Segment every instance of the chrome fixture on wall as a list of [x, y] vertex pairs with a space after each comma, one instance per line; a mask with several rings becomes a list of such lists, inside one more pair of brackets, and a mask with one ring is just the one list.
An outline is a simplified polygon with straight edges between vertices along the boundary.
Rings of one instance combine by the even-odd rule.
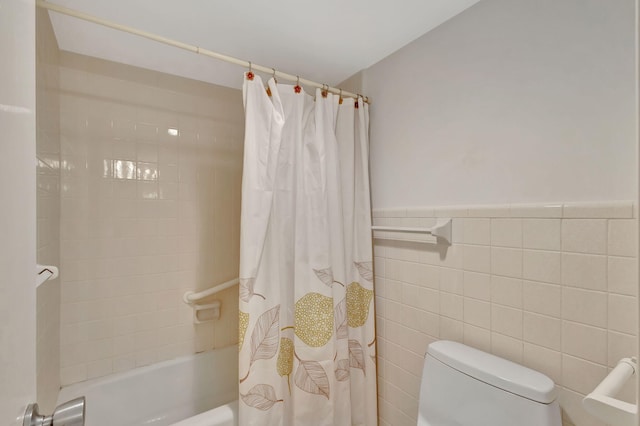
[[84, 426], [85, 422], [85, 397], [79, 397], [64, 403], [56, 407], [52, 416], [44, 416], [39, 413], [37, 403], [30, 404], [27, 408], [23, 420], [23, 426]]

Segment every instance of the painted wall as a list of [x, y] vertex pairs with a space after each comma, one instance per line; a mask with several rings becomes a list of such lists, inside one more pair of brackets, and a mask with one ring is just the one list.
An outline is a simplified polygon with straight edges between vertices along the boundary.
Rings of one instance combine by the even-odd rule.
[[[37, 211], [37, 263], [44, 265], [60, 266], [60, 160], [59, 69], [58, 48], [49, 17], [45, 10], [37, 8], [36, 15], [36, 117], [37, 135], [36, 139], [37, 173], [36, 179], [37, 187], [36, 195]], [[54, 410], [60, 383], [59, 373], [60, 367], [60, 278], [51, 280], [38, 287], [36, 308], [37, 320], [37, 400], [42, 412], [50, 413]]]
[[237, 287], [218, 294], [222, 302], [221, 320], [194, 326], [191, 308], [183, 303], [182, 294], [187, 290], [201, 290], [237, 277], [239, 253], [240, 188], [242, 167], [243, 115], [241, 92], [129, 66], [63, 52], [60, 59], [60, 103], [62, 162], [61, 208], [61, 382], [65, 385], [204, 350], [231, 345], [237, 342]]
[[476, 204], [624, 200], [636, 199], [635, 187], [634, 28], [634, 0], [558, 0], [484, 0], [368, 69], [364, 71], [364, 92], [374, 100], [371, 110], [371, 145], [372, 199], [374, 208], [432, 205], [469, 205]]
[[0, 70], [0, 163], [0, 181], [4, 183], [0, 190], [2, 205], [0, 212], [0, 305], [0, 424], [14, 425], [18, 416], [22, 415], [27, 404], [34, 401], [36, 396], [36, 359], [35, 355], [36, 329], [35, 307], [36, 301], [35, 278], [36, 246], [36, 179], [34, 160], [36, 155], [35, 128], [35, 8], [33, 0], [18, 1], [10, 0], [0, 0], [0, 26], [3, 34], [0, 38], [0, 57], [12, 60], [4, 60]]
[[[558, 385], [564, 425], [604, 426], [583, 410], [580, 399], [596, 386], [618, 359], [637, 352], [637, 233], [635, 75], [635, 6], [632, 0], [599, 1], [595, 0], [484, 0], [348, 81], [371, 98], [371, 180], [375, 222], [383, 225], [428, 226], [438, 217], [454, 217], [454, 240], [452, 245], [375, 238], [375, 257], [380, 411], [381, 425], [415, 425], [423, 355], [429, 342], [439, 339], [457, 340], [547, 373]], [[625, 399], [636, 400], [632, 382], [625, 389]]]

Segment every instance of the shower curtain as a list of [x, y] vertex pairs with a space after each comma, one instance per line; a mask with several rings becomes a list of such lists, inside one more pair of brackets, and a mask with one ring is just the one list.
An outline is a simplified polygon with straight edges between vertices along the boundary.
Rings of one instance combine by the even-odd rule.
[[239, 358], [240, 425], [377, 425], [375, 331], [370, 204], [368, 166], [368, 105], [361, 100], [343, 99], [317, 89], [315, 99], [296, 86], [278, 84], [270, 78], [266, 91], [259, 76], [246, 75], [243, 90], [246, 119], [241, 224]]

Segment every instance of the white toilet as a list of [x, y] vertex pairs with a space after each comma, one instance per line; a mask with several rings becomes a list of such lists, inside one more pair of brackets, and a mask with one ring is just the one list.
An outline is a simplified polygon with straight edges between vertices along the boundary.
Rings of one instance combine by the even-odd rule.
[[422, 377], [419, 403], [418, 426], [561, 426], [561, 417], [553, 381], [543, 374], [520, 365], [456, 342], [446, 341], [438, 341], [429, 345], [425, 359]]

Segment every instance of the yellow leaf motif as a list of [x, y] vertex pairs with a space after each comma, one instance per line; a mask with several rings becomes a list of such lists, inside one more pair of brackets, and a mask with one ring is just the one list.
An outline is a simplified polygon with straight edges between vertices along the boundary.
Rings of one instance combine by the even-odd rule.
[[324, 346], [331, 338], [333, 334], [334, 316], [333, 299], [322, 295], [318, 293], [308, 293], [297, 301], [295, 305], [295, 333], [307, 346], [316, 347]]
[[289, 376], [293, 369], [293, 363], [294, 347], [292, 339], [282, 337], [280, 340], [280, 349], [277, 361], [277, 370], [280, 376]]
[[240, 350], [242, 347], [247, 328], [248, 328], [249, 318], [249, 314], [241, 311], [239, 311], [239, 332], [238, 349]]
[[353, 282], [347, 286], [347, 308], [348, 326], [354, 328], [363, 326], [368, 318], [369, 312], [369, 308], [374, 292], [364, 288], [357, 282]]

